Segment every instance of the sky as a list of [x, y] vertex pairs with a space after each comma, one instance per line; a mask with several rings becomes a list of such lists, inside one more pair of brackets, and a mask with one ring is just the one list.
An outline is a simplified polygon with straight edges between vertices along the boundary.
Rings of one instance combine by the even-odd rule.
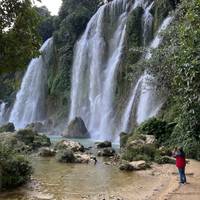
[[45, 5], [51, 13], [53, 15], [57, 15], [62, 2], [62, 0], [40, 0], [43, 2], [41, 3], [36, 1], [35, 3], [37, 6], [41, 6]]

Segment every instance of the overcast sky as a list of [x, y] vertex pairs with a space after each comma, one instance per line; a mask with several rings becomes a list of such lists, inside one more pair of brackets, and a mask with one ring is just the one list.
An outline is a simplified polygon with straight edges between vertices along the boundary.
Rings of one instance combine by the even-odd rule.
[[53, 15], [57, 15], [62, 2], [62, 0], [41, 0], [42, 2], [43, 3], [36, 2], [36, 5], [39, 6], [45, 5], [51, 13]]

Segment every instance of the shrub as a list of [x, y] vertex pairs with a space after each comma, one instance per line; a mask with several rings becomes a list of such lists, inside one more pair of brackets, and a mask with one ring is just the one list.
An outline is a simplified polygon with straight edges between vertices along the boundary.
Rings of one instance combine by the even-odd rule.
[[149, 135], [154, 135], [158, 141], [158, 143], [165, 143], [166, 140], [170, 137], [173, 130], [176, 124], [177, 123], [168, 123], [165, 121], [156, 118], [152, 118], [144, 122], [137, 128], [136, 133], [140, 134]]
[[32, 167], [31, 167], [29, 162], [25, 158], [25, 157], [15, 152], [10, 148], [9, 148], [4, 145], [0, 144], [0, 181], [1, 179], [0, 185], [1, 189], [5, 190], [6, 189], [13, 188], [25, 183], [30, 179], [30, 176], [32, 172]]
[[130, 147], [125, 149], [122, 155], [122, 157], [124, 160], [133, 161], [142, 160], [149, 161], [153, 161], [156, 153], [156, 150], [155, 145], [149, 144], [145, 144], [147, 145], [140, 146]]

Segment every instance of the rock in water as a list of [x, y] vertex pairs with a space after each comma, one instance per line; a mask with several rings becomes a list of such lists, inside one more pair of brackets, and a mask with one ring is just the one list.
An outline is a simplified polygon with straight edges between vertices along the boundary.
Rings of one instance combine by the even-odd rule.
[[65, 130], [63, 135], [66, 137], [73, 138], [89, 138], [90, 136], [88, 131], [83, 120], [81, 118], [77, 117], [75, 119], [70, 122], [68, 126], [66, 132]]
[[61, 141], [60, 141], [56, 143], [54, 149], [56, 150], [54, 151], [69, 149], [74, 152], [79, 152], [77, 151], [84, 152], [84, 146], [77, 142], [70, 140], [63, 140]]
[[50, 157], [55, 156], [56, 152], [52, 149], [51, 149], [48, 147], [43, 147], [41, 148], [40, 148], [39, 152], [39, 156], [44, 157]]
[[0, 127], [0, 133], [5, 132], [14, 132], [15, 131], [15, 127], [13, 123], [9, 123], [7, 124], [6, 124]]
[[105, 141], [103, 142], [97, 142], [95, 143], [97, 148], [99, 149], [104, 148], [112, 147], [112, 143], [109, 141]]
[[75, 163], [75, 159], [76, 159], [72, 150], [68, 149], [62, 149], [64, 150], [59, 150], [56, 154], [56, 159], [58, 162], [69, 163]]

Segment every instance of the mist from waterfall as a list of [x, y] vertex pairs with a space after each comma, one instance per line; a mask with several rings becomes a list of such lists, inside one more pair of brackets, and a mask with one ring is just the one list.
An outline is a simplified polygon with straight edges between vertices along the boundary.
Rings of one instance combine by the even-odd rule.
[[51, 38], [44, 43], [40, 49], [41, 54], [39, 57], [32, 59], [23, 78], [21, 85], [21, 87], [16, 96], [16, 100], [13, 107], [9, 120], [9, 121], [14, 123], [14, 124], [17, 129], [22, 128], [24, 128], [27, 124], [38, 121], [44, 120], [45, 116], [45, 99], [46, 95], [47, 73], [47, 64], [49, 59], [50, 59], [53, 43], [53, 39]]
[[0, 101], [0, 125], [4, 124], [5, 120], [6, 107], [6, 103], [2, 101]]
[[121, 63], [121, 57], [123, 52], [127, 19], [129, 10], [133, 5], [127, 0], [115, 0], [102, 6], [101, 6], [94, 16], [90, 20], [84, 33], [76, 45], [74, 56], [72, 81], [71, 100], [71, 105], [69, 118], [69, 122], [77, 116], [82, 118], [86, 124], [92, 137], [96, 139], [112, 139], [112, 134], [114, 130], [114, 122], [113, 115], [114, 117], [113, 102], [116, 85], [116, 81], [117, 71]]

